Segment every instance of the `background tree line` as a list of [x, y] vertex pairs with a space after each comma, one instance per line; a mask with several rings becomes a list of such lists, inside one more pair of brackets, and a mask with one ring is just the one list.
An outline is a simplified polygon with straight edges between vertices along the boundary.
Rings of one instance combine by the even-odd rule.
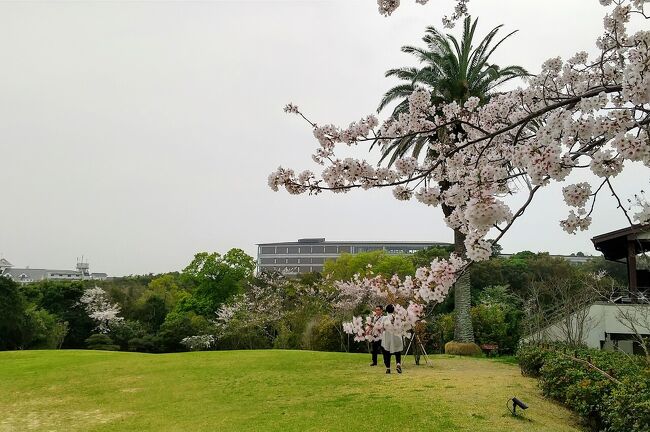
[[[171, 352], [192, 349], [239, 349], [268, 348], [363, 351], [365, 346], [353, 343], [341, 331], [341, 322], [346, 319], [334, 306], [336, 295], [334, 281], [351, 279], [355, 274], [412, 275], [416, 268], [449, 255], [451, 248], [432, 247], [412, 255], [392, 255], [379, 251], [342, 256], [335, 261], [326, 262], [323, 274], [307, 274], [293, 280], [277, 275], [254, 275], [255, 260], [239, 249], [233, 249], [224, 254], [201, 252], [182, 271], [155, 275], [131, 276], [105, 281], [48, 281], [19, 285], [7, 278], [0, 278], [0, 349], [42, 349], [75, 348], [114, 349], [145, 352]], [[496, 250], [491, 260], [474, 264], [470, 271], [472, 305], [471, 316], [477, 343], [498, 344], [502, 353], [513, 353], [524, 330], [525, 304], [532, 292], [541, 297], [541, 301], [551, 307], [556, 299], [552, 292], [544, 293], [544, 287], [558, 285], [551, 282], [561, 279], [572, 289], [583, 290], [585, 275], [605, 271], [614, 283], [624, 286], [626, 282], [625, 266], [596, 258], [583, 265], [573, 265], [561, 258], [554, 258], [544, 253], [521, 252], [503, 259]], [[453, 292], [448, 299], [431, 311], [426, 321], [427, 345], [432, 352], [440, 351], [446, 342], [453, 339], [454, 323], [454, 301]], [[100, 332], [81, 302], [84, 291], [96, 286], [103, 289], [109, 301], [118, 307], [120, 319], [110, 323], [108, 332]], [[207, 345], [183, 343], [188, 337], [214, 335]], [[229, 312], [226, 322], [218, 317], [225, 311]]]

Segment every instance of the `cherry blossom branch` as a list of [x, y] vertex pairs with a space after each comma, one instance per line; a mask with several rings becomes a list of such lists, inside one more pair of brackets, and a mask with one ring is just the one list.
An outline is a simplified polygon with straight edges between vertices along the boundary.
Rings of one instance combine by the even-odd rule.
[[605, 180], [612, 194], [616, 199], [617, 203], [617, 208], [620, 208], [628, 221], [630, 225], [634, 225], [628, 213], [625, 209], [619, 197], [615, 191], [608, 177]]

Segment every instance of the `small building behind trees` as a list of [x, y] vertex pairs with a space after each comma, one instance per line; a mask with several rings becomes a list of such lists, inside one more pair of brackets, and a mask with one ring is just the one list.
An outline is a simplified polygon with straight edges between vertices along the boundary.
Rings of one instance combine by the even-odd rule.
[[[622, 351], [650, 356], [650, 260], [647, 253], [650, 252], [650, 225], [635, 225], [597, 236], [591, 239], [595, 248], [602, 253], [605, 259], [626, 265], [628, 276], [627, 286], [612, 286], [607, 289], [587, 289], [583, 295], [574, 296], [576, 301], [566, 301], [553, 311], [533, 320], [537, 325], [529, 327], [529, 335], [522, 339], [525, 342], [545, 342], [560, 341], [572, 344], [584, 344], [591, 348]], [[567, 299], [572, 297], [571, 293], [567, 293]]]

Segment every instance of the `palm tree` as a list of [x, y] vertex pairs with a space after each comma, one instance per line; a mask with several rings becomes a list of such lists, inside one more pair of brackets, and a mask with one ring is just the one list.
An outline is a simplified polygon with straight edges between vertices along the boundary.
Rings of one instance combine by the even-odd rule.
[[[451, 34], [443, 34], [433, 27], [428, 27], [423, 40], [427, 47], [403, 46], [402, 51], [416, 56], [423, 67], [404, 67], [387, 71], [385, 75], [389, 77], [396, 77], [405, 82], [388, 90], [380, 102], [378, 112], [384, 109], [392, 102], [399, 101], [391, 115], [395, 117], [408, 110], [408, 96], [418, 88], [425, 88], [431, 92], [433, 104], [457, 102], [461, 105], [471, 97], [478, 97], [481, 103], [486, 103], [497, 87], [508, 81], [528, 74], [522, 67], [514, 66], [500, 67], [489, 62], [489, 58], [498, 47], [515, 32], [511, 32], [493, 45], [494, 40], [501, 26], [494, 27], [474, 48], [473, 41], [478, 19], [472, 21], [468, 16], [464, 21], [462, 38], [460, 42]], [[465, 272], [458, 280], [454, 287], [456, 316], [454, 338], [456, 342], [475, 343], [470, 312], [471, 302], [469, 273]], [[382, 147], [381, 163], [386, 159], [389, 167], [394, 161], [408, 154], [418, 159], [423, 149], [430, 148], [426, 145], [430, 140], [445, 139], [439, 135], [434, 137], [413, 135], [395, 140]], [[464, 234], [455, 229], [454, 234], [455, 252], [465, 256]], [[443, 213], [447, 218], [454, 209], [448, 206], [442, 205]], [[452, 186], [449, 182], [441, 182], [439, 186], [442, 192]], [[426, 152], [425, 157], [434, 156]]]

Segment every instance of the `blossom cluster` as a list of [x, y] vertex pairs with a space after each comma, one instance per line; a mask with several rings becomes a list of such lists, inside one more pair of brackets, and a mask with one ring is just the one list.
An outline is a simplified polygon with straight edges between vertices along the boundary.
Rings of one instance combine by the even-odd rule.
[[237, 294], [231, 301], [220, 306], [216, 313], [216, 317], [214, 321], [215, 328], [218, 336], [228, 331], [230, 324], [235, 320], [239, 326], [247, 327], [254, 327], [263, 328], [268, 325], [278, 321], [284, 316], [284, 309], [282, 306], [282, 298], [278, 289], [273, 285], [260, 285], [249, 286], [244, 293]]
[[634, 216], [638, 220], [640, 224], [650, 224], [650, 203], [647, 199], [644, 192], [642, 190], [639, 195], [635, 195], [634, 201], [630, 200], [638, 210]]
[[101, 288], [96, 286], [93, 288], [86, 289], [80, 298], [80, 302], [84, 307], [88, 315], [97, 325], [96, 329], [102, 333], [108, 333], [110, 330], [110, 325], [123, 320], [123, 317], [118, 316], [121, 310], [119, 305], [111, 303], [108, 298], [107, 293]]
[[581, 182], [581, 183], [569, 185], [563, 188], [562, 190], [565, 202], [570, 206], [575, 207], [584, 207], [588, 200], [591, 194], [591, 188], [590, 184], [585, 182]]
[[[446, 224], [465, 235], [466, 257], [473, 262], [488, 259], [492, 248], [486, 237], [496, 226], [499, 239], [523, 213], [537, 191], [554, 181], [563, 182], [574, 171], [587, 168], [600, 181], [607, 182], [622, 172], [628, 161], [650, 166], [650, 30], [641, 30], [629, 35], [628, 26], [633, 19], [646, 21], [645, 2], [637, 0], [601, 1], [609, 10], [603, 21], [603, 33], [596, 41], [597, 55], [591, 57], [583, 50], [565, 61], [558, 57], [545, 60], [538, 74], [527, 78], [521, 87], [501, 94], [495, 94], [483, 106], [475, 97], [461, 103], [434, 104], [432, 96], [426, 89], [416, 89], [408, 99], [408, 110], [380, 123], [374, 116], [367, 116], [345, 128], [313, 125], [319, 146], [312, 158], [324, 166], [320, 175], [307, 170], [299, 173], [281, 167], [269, 176], [269, 184], [273, 191], [283, 187], [291, 193], [347, 192], [353, 189], [390, 188], [397, 200], [416, 199], [425, 205], [446, 207]], [[363, 160], [337, 156], [340, 145], [350, 146], [371, 143], [384, 150], [400, 139], [414, 136], [426, 140], [427, 149], [418, 160], [410, 155], [400, 158], [389, 168]], [[586, 204], [598, 194], [585, 182], [563, 188], [564, 201], [574, 208], [560, 224], [568, 233], [588, 229], [592, 214], [585, 211]], [[515, 210], [502, 200], [502, 196], [518, 194], [524, 188], [529, 195], [522, 207]], [[391, 11], [399, 5], [399, 1], [380, 1], [382, 10]], [[647, 212], [643, 210], [634, 215], [640, 223], [647, 219]]]
[[389, 279], [382, 276], [364, 277], [357, 275], [350, 281], [343, 281], [334, 283], [340, 292], [340, 299], [334, 306], [344, 310], [351, 310], [361, 305], [371, 306], [381, 303], [394, 303], [395, 310], [390, 321], [372, 322], [372, 316], [364, 317], [356, 316], [349, 322], [343, 324], [344, 332], [354, 335], [356, 341], [371, 340], [378, 340], [383, 330], [387, 329], [398, 335], [406, 335], [423, 316], [425, 306], [431, 306], [442, 302], [460, 274], [466, 268], [467, 262], [454, 254], [448, 259], [434, 259], [429, 267], [418, 268], [414, 277], [406, 276], [403, 280], [395, 275]]
[[207, 334], [209, 335], [199, 335], [186, 337], [181, 340], [181, 344], [191, 351], [199, 351], [208, 350], [216, 346], [217, 341], [215, 336]]
[[343, 331], [348, 334], [353, 335], [356, 342], [368, 341], [371, 342], [381, 340], [382, 333], [386, 330], [398, 336], [408, 336], [408, 333], [413, 330], [417, 322], [422, 319], [424, 308], [421, 304], [411, 302], [406, 308], [399, 304], [394, 305], [395, 309], [392, 315], [383, 317], [375, 320], [372, 315], [366, 316], [365, 318], [358, 316], [353, 317], [352, 321], [343, 323]]
[[[455, 22], [463, 16], [467, 15], [467, 2], [470, 0], [457, 0], [453, 13], [449, 16], [444, 16], [442, 22], [445, 27], [450, 28], [454, 26]], [[379, 13], [385, 16], [390, 16], [400, 5], [400, 0], [377, 0]], [[430, 0], [415, 0], [415, 2], [422, 5], [426, 4]]]

